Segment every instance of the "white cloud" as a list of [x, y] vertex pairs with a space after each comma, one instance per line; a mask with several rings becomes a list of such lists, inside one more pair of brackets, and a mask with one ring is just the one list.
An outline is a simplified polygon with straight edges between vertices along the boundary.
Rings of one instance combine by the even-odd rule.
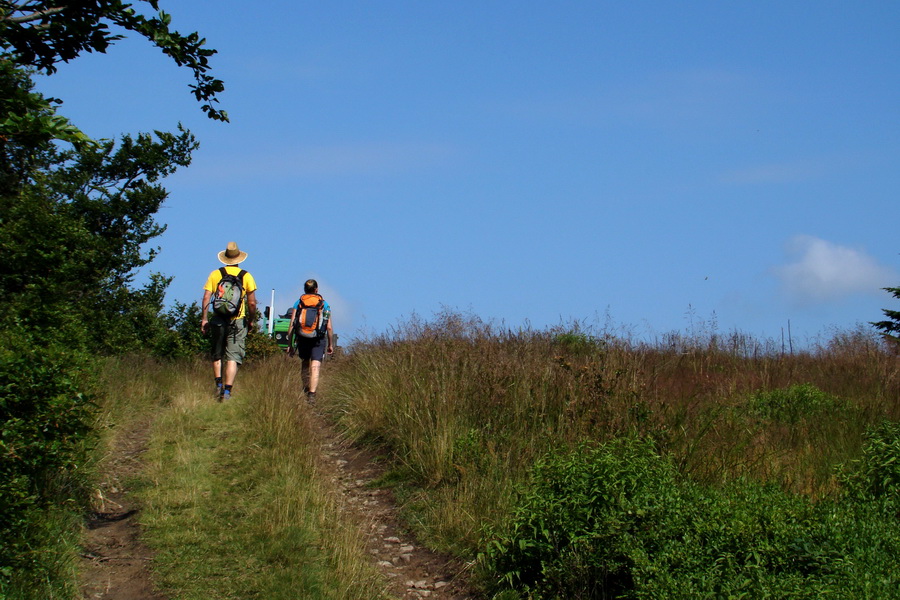
[[825, 302], [860, 293], [877, 293], [884, 287], [895, 284], [898, 276], [895, 270], [878, 264], [876, 260], [861, 250], [838, 245], [812, 236], [798, 235], [789, 240], [786, 250], [792, 262], [774, 269], [774, 273], [789, 297], [795, 301], [804, 303]]

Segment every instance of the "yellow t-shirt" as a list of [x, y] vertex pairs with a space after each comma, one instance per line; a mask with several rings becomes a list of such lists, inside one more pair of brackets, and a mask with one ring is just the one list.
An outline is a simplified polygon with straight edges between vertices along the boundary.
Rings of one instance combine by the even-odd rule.
[[[245, 301], [241, 303], [240, 312], [236, 318], [244, 318], [246, 311], [246, 295], [256, 290], [257, 286], [253, 277], [249, 272], [245, 272], [243, 279], [243, 286]], [[211, 294], [215, 294], [218, 285], [222, 277], [221, 270], [217, 269], [211, 272], [203, 288], [205, 291], [209, 291]], [[238, 275], [242, 269], [238, 266], [230, 265], [232, 266], [225, 266], [226, 272], [234, 275]]]

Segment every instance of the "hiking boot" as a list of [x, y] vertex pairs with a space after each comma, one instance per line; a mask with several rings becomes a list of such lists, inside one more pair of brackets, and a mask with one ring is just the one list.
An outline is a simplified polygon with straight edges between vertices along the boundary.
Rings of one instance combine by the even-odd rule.
[[223, 401], [230, 400], [232, 394], [231, 390], [225, 389], [222, 394], [221, 399]]
[[314, 404], [316, 399], [316, 392], [307, 391], [307, 402], [311, 404]]
[[216, 395], [217, 397], [221, 397], [223, 393], [224, 388], [223, 384], [220, 383], [216, 383]]

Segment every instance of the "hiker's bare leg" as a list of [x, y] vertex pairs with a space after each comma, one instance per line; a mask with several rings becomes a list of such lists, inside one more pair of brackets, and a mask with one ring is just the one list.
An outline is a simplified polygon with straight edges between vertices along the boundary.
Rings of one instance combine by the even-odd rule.
[[235, 380], [238, 367], [237, 362], [233, 361], [225, 361], [225, 369], [223, 379], [223, 385], [233, 385]]
[[321, 364], [321, 361], [315, 360], [311, 360], [309, 368], [309, 380], [308, 387], [311, 394], [316, 392]]
[[217, 360], [213, 362], [214, 377], [218, 379], [222, 376], [222, 360]]

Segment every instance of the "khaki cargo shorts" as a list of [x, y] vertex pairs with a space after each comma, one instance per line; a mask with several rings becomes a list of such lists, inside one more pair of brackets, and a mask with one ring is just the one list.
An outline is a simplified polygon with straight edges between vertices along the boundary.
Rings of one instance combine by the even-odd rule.
[[226, 320], [215, 317], [209, 323], [210, 327], [212, 344], [211, 357], [213, 361], [222, 360], [234, 362], [241, 365], [245, 354], [246, 339], [248, 328], [244, 319]]

